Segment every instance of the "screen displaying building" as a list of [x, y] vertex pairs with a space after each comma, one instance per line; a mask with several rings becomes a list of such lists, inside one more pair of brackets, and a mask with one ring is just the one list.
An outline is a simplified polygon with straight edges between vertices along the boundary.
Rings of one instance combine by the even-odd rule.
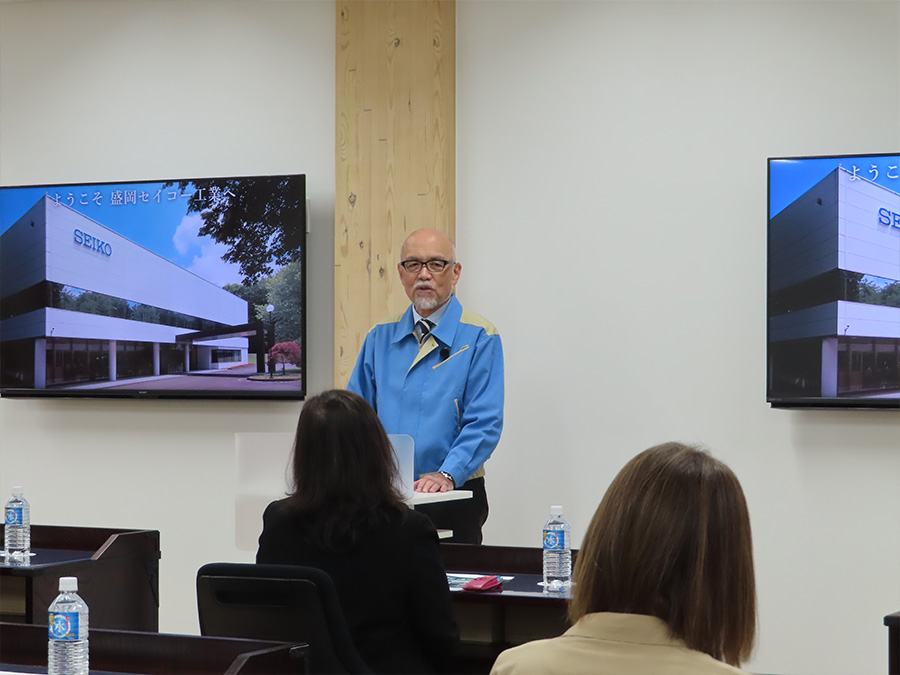
[[132, 241], [59, 200], [46, 194], [0, 236], [0, 309], [0, 342], [4, 385], [41, 388], [97, 382], [112, 383], [130, 378], [153, 378], [170, 374], [216, 370], [248, 362], [248, 302]]
[[900, 195], [889, 187], [893, 182], [900, 185], [896, 156], [883, 163], [872, 162], [869, 176], [880, 176], [881, 182], [871, 180], [854, 168], [837, 167], [769, 219], [768, 320], [768, 399], [799, 397], [900, 397]]

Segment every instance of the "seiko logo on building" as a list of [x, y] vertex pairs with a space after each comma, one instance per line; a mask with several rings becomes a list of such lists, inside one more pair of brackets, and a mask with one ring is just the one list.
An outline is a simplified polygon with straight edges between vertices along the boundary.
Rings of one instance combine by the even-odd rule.
[[88, 234], [78, 229], [74, 229], [74, 242], [92, 250], [99, 252], [107, 256], [111, 256], [112, 252], [112, 248], [110, 244]]
[[878, 211], [879, 216], [878, 220], [879, 224], [892, 227], [900, 230], [900, 213], [890, 211], [886, 208], [882, 207]]

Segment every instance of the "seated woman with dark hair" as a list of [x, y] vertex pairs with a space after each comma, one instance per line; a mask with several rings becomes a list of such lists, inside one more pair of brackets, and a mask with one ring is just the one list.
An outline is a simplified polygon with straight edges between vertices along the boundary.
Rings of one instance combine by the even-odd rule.
[[562, 674], [719, 675], [741, 673], [737, 666], [748, 659], [753, 647], [756, 625], [756, 600], [750, 522], [745, 498], [737, 478], [727, 466], [699, 449], [674, 442], [648, 449], [631, 460], [614, 479], [594, 515], [577, 558], [569, 615], [574, 625], [560, 637], [528, 643], [501, 653], [491, 671], [492, 675]]
[[448, 585], [439, 550], [437, 532], [427, 517], [406, 506], [397, 487], [397, 467], [390, 442], [374, 410], [359, 395], [334, 389], [312, 397], [303, 404], [297, 428], [292, 460], [294, 491], [288, 498], [270, 504], [265, 510], [256, 563], [294, 564], [321, 568], [333, 578], [357, 651], [376, 673], [429, 673], [446, 669], [458, 644], [458, 630], [453, 618]]

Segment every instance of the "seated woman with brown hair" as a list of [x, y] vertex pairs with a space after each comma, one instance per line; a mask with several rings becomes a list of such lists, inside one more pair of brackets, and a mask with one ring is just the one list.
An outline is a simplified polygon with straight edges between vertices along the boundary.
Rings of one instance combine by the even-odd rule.
[[756, 626], [756, 597], [750, 523], [745, 497], [737, 478], [727, 466], [699, 448], [669, 442], [649, 449], [630, 460], [614, 479], [594, 515], [577, 558], [569, 617], [574, 625], [560, 637], [528, 643], [503, 652], [496, 661], [491, 675], [559, 674], [712, 675], [741, 673], [737, 666], [748, 659], [753, 648]]
[[305, 565], [326, 571], [334, 581], [354, 644], [364, 661], [377, 673], [430, 673], [446, 668], [458, 643], [458, 630], [452, 614], [448, 584], [440, 556], [437, 532], [428, 517], [406, 506], [397, 486], [397, 467], [390, 442], [375, 412], [364, 399], [348, 391], [331, 390], [306, 400], [300, 413], [292, 458], [294, 490], [288, 498], [269, 504], [265, 510], [256, 563]]

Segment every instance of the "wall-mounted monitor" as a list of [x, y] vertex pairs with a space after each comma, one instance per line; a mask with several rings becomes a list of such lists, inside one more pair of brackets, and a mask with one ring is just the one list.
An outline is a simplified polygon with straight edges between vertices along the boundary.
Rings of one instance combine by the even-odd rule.
[[0, 187], [0, 395], [65, 397], [299, 399], [304, 397], [306, 372], [305, 253], [307, 211], [305, 174]]
[[841, 407], [900, 408], [900, 154], [885, 154], [768, 158], [768, 237], [767, 400], [775, 407]]

